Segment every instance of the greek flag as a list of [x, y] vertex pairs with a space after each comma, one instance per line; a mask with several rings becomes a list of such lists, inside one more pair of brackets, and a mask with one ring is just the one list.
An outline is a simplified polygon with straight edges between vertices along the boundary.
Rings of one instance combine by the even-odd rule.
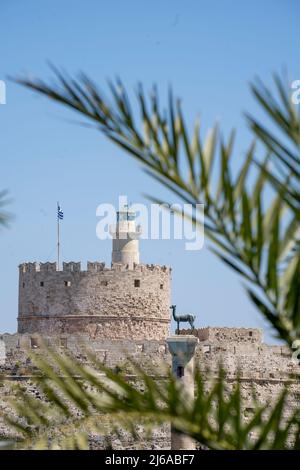
[[57, 214], [58, 219], [62, 220], [64, 216], [63, 213], [63, 211], [59, 205], [58, 204], [57, 211], [58, 211]]

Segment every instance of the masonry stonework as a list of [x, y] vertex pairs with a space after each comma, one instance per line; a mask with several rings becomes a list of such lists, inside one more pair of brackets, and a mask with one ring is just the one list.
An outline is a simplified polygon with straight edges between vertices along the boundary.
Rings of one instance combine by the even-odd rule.
[[[128, 373], [128, 358], [139, 364], [149, 373], [162, 380], [171, 365], [171, 357], [168, 351], [166, 340], [170, 333], [170, 318], [171, 268], [164, 266], [140, 264], [138, 246], [139, 229], [135, 227], [135, 214], [127, 208], [117, 214], [117, 223], [113, 230], [117, 238], [113, 241], [112, 264], [108, 269], [103, 262], [88, 262], [85, 270], [81, 269], [81, 264], [76, 262], [63, 263], [62, 271], [55, 263], [22, 263], [19, 268], [19, 297], [18, 334], [0, 334], [0, 373], [4, 379], [2, 394], [10, 394], [9, 381], [19, 381], [31, 388], [31, 379], [35, 372], [30, 356], [29, 348], [46, 353], [41, 346], [45, 343], [61, 353], [70, 352], [82, 363], [88, 363], [87, 350], [92, 351], [101, 362], [111, 368], [117, 367]], [[218, 365], [222, 362], [226, 375], [226, 382], [230, 389], [236, 383], [238, 370], [245, 404], [244, 412], [251, 413], [253, 386], [261, 403], [267, 403], [276, 398], [285, 385], [290, 389], [287, 416], [298, 406], [300, 366], [292, 358], [291, 352], [286, 346], [270, 346], [263, 343], [261, 330], [250, 328], [215, 328], [209, 327], [191, 330], [181, 330], [181, 334], [193, 335], [198, 338], [195, 355], [195, 365], [203, 372], [204, 382], [209, 384], [211, 379], [217, 379]], [[170, 449], [170, 430], [168, 426], [160, 429], [152, 441], [145, 443], [146, 448]], [[125, 443], [114, 443], [114, 448], [134, 448], [135, 443], [125, 439]], [[0, 436], [6, 433], [5, 424], [0, 420]], [[97, 442], [94, 448], [103, 448], [105, 442]]]
[[[262, 330], [247, 328], [218, 328], [208, 327], [192, 331], [186, 330], [185, 334], [193, 334], [199, 339], [195, 354], [195, 365], [202, 371], [205, 385], [209, 389], [211, 381], [218, 377], [218, 365], [222, 362], [226, 375], [226, 383], [229, 390], [236, 383], [238, 371], [244, 403], [242, 412], [246, 417], [253, 412], [253, 389], [255, 391], [260, 404], [267, 404], [276, 399], [286, 385], [289, 389], [288, 406], [285, 412], [285, 419], [297, 408], [300, 389], [299, 375], [300, 367], [292, 359], [291, 351], [285, 346], [270, 346], [262, 342]], [[159, 380], [164, 378], [171, 365], [171, 357], [165, 340], [144, 340], [92, 338], [89, 334], [64, 334], [60, 332], [55, 335], [33, 333], [0, 335], [0, 340], [5, 346], [3, 350], [5, 356], [0, 364], [0, 372], [4, 379], [2, 393], [9, 392], [9, 384], [10, 380], [22, 382], [22, 386], [30, 385], [33, 372], [29, 350], [33, 349], [38, 353], [43, 351], [41, 345], [45, 343], [59, 352], [64, 353], [68, 351], [81, 363], [88, 364], [87, 351], [92, 351], [101, 362], [111, 369], [116, 367], [133, 379], [128, 358], [141, 365], [149, 375], [155, 375]], [[158, 431], [152, 439], [144, 443], [145, 449], [171, 449], [170, 428], [166, 426]], [[138, 444], [125, 437], [123, 442], [113, 441], [113, 448], [132, 449]], [[0, 420], [0, 435], [5, 435], [5, 424]], [[95, 448], [105, 448], [105, 442], [94, 443]]]
[[39, 333], [43, 335], [74, 334], [87, 334], [92, 338], [142, 340], [164, 340], [169, 333], [170, 317], [170, 281], [171, 269], [165, 266], [139, 264], [139, 237], [141, 233], [140, 227], [136, 227], [136, 214], [126, 206], [117, 213], [117, 223], [109, 228], [113, 236], [111, 268], [107, 268], [103, 262], [87, 262], [87, 270], [82, 270], [80, 262], [64, 262], [62, 271], [56, 263], [24, 263], [19, 266], [19, 300], [18, 333]]
[[164, 339], [169, 334], [170, 316], [170, 269], [165, 266], [134, 264], [131, 270], [127, 265], [114, 263], [111, 268], [106, 268], [104, 263], [94, 262], [88, 262], [87, 270], [82, 270], [79, 262], [63, 263], [63, 271], [57, 271], [55, 263], [27, 263], [20, 265], [19, 286], [19, 300], [18, 333], [39, 333], [48, 335], [63, 333], [74, 334], [78, 333], [82, 334], [87, 333], [93, 338], [126, 339]]

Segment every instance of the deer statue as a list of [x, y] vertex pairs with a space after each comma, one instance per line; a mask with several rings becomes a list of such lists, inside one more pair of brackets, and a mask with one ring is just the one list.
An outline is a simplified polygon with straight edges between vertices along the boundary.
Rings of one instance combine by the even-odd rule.
[[177, 324], [177, 333], [179, 336], [180, 332], [180, 322], [189, 322], [191, 328], [194, 329], [194, 323], [196, 316], [191, 314], [186, 314], [176, 315], [176, 305], [169, 306], [171, 307], [169, 308], [172, 309], [172, 314], [175, 322], [176, 320]]

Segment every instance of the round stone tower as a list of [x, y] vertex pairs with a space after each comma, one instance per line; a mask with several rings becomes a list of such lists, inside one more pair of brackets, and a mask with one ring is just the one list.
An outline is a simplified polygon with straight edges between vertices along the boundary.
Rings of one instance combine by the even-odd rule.
[[56, 263], [24, 263], [19, 266], [19, 300], [18, 333], [38, 333], [42, 335], [71, 334], [88, 334], [92, 338], [147, 340], [163, 340], [168, 336], [170, 323], [170, 285], [171, 269], [165, 266], [139, 264], [139, 243], [138, 239], [140, 232], [135, 225], [135, 213], [126, 208], [118, 213], [116, 226], [112, 231], [117, 235], [113, 240], [112, 263], [111, 268], [106, 268], [103, 262], [87, 262], [87, 270], [81, 270], [81, 264], [75, 262], [63, 263], [63, 269], [58, 272]]

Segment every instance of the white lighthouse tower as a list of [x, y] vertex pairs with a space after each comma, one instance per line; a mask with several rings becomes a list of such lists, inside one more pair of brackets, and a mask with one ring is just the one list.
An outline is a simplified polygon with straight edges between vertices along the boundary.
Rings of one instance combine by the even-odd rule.
[[134, 264], [139, 264], [139, 238], [141, 234], [141, 228], [136, 226], [136, 215], [135, 211], [129, 209], [126, 204], [123, 209], [117, 212], [117, 222], [115, 226], [111, 228], [111, 233], [113, 237], [112, 258], [112, 263], [120, 263], [128, 265], [129, 269], [132, 269]]

